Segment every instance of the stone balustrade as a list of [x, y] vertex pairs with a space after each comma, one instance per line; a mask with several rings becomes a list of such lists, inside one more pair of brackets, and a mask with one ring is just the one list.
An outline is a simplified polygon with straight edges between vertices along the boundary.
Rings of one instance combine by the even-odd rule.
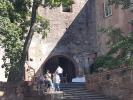
[[97, 73], [95, 73], [91, 75], [87, 75], [86, 78], [86, 85], [88, 89], [93, 91], [97, 91], [104, 94], [105, 95], [111, 98], [113, 99], [111, 100], [133, 100], [133, 68], [118, 68], [120, 69], [116, 69], [103, 72]]

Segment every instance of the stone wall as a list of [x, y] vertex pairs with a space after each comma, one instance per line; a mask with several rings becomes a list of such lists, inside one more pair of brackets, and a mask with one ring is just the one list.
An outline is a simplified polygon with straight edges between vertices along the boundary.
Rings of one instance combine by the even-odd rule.
[[86, 85], [88, 89], [94, 91], [102, 93], [107, 96], [111, 98], [113, 99], [111, 100], [133, 100], [133, 68], [119, 68], [121, 69], [117, 69], [104, 72], [98, 73], [96, 73], [92, 75], [87, 75], [86, 78]]
[[30, 48], [29, 53], [29, 57], [33, 59], [32, 63], [31, 61], [31, 66], [34, 68], [36, 73], [40, 73], [42, 69], [42, 67], [46, 62], [48, 59], [54, 56], [62, 55], [74, 60], [73, 61], [75, 62], [75, 66], [78, 71], [77, 75], [81, 75], [85, 74], [84, 69], [88, 71], [85, 72], [88, 72], [89, 68], [89, 63], [88, 59], [90, 54], [97, 52], [98, 55], [102, 55], [106, 53], [109, 49], [106, 44], [107, 40], [108, 42], [108, 37], [104, 34], [100, 32], [97, 30], [104, 27], [113, 26], [122, 28], [125, 34], [125, 35], [132, 30], [132, 26], [128, 23], [129, 21], [133, 16], [133, 14], [129, 12], [131, 11], [126, 10], [122, 10], [121, 7], [115, 8], [115, 6], [112, 7], [112, 15], [108, 17], [104, 17], [103, 6], [104, 0], [74, 0], [75, 2], [72, 6], [72, 12], [63, 12], [62, 10], [62, 6], [53, 9], [47, 8], [39, 7], [38, 12], [42, 17], [49, 20], [50, 24], [50, 30], [47, 35], [46, 39], [41, 39], [41, 35], [37, 34], [34, 35]]
[[96, 30], [95, 10], [95, 0], [74, 0], [75, 2], [72, 6], [72, 12], [62, 12], [62, 8], [61, 6], [53, 9], [47, 8], [49, 7], [44, 8], [39, 6], [38, 13], [46, 19], [48, 19], [50, 23], [50, 30], [48, 33], [46, 38], [45, 39], [41, 39], [41, 37], [39, 34], [35, 34], [32, 41], [29, 52], [29, 57], [33, 59], [31, 65], [35, 70], [36, 73], [40, 73], [41, 69], [42, 71], [41, 65], [43, 65], [47, 59], [48, 59], [53, 56], [60, 55], [66, 56], [69, 58], [73, 59], [75, 63], [75, 66], [79, 73], [76, 74], [79, 75], [83, 75], [84, 73], [84, 68], [89, 66], [88, 63], [88, 54], [95, 52], [97, 52], [94, 50], [97, 50]]
[[[112, 8], [112, 15], [107, 17], [104, 16], [104, 1], [107, 1], [105, 0], [96, 0], [96, 16], [97, 30], [99, 30], [101, 28], [106, 28], [110, 26], [117, 27], [117, 28], [121, 28], [122, 32], [123, 30], [124, 35], [126, 35], [130, 32], [133, 30], [131, 29], [133, 29], [131, 24], [129, 23], [130, 21], [133, 17], [133, 13], [131, 13], [129, 9], [122, 9], [122, 6], [115, 7], [117, 6], [113, 5]], [[107, 45], [106, 44], [108, 40], [108, 37], [104, 34], [103, 33], [98, 31], [97, 37], [99, 49], [98, 52], [99, 50], [99, 54], [105, 54], [109, 49]]]

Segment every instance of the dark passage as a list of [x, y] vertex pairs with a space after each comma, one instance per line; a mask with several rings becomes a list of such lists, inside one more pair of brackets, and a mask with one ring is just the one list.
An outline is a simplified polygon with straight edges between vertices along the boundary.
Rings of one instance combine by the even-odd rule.
[[48, 71], [49, 69], [50, 73], [54, 73], [59, 65], [61, 67], [63, 68], [63, 77], [66, 77], [67, 81], [67, 82], [71, 82], [72, 81], [72, 77], [73, 79], [76, 75], [75, 67], [73, 62], [69, 59], [63, 56], [55, 56], [51, 58], [45, 63], [43, 69], [44, 67], [43, 72], [44, 73], [45, 73], [47, 69]]

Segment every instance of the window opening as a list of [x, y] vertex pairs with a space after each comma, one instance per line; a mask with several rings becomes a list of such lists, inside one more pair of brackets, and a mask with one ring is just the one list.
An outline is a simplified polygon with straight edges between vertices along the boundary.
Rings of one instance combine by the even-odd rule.
[[107, 0], [106, 0], [104, 2], [104, 17], [108, 17], [112, 15], [112, 7], [113, 6], [109, 5], [109, 1]]
[[62, 7], [62, 11], [65, 12], [72, 12], [72, 5], [67, 5], [63, 4]]

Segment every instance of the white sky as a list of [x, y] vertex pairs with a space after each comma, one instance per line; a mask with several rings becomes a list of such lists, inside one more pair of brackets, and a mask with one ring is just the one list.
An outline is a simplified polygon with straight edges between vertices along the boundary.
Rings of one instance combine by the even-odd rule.
[[3, 72], [5, 72], [3, 68], [1, 68], [2, 63], [3, 65], [2, 57], [4, 53], [4, 50], [2, 49], [1, 48], [0, 46], [0, 81], [5, 82], [8, 80], [5, 78], [5, 73]]

